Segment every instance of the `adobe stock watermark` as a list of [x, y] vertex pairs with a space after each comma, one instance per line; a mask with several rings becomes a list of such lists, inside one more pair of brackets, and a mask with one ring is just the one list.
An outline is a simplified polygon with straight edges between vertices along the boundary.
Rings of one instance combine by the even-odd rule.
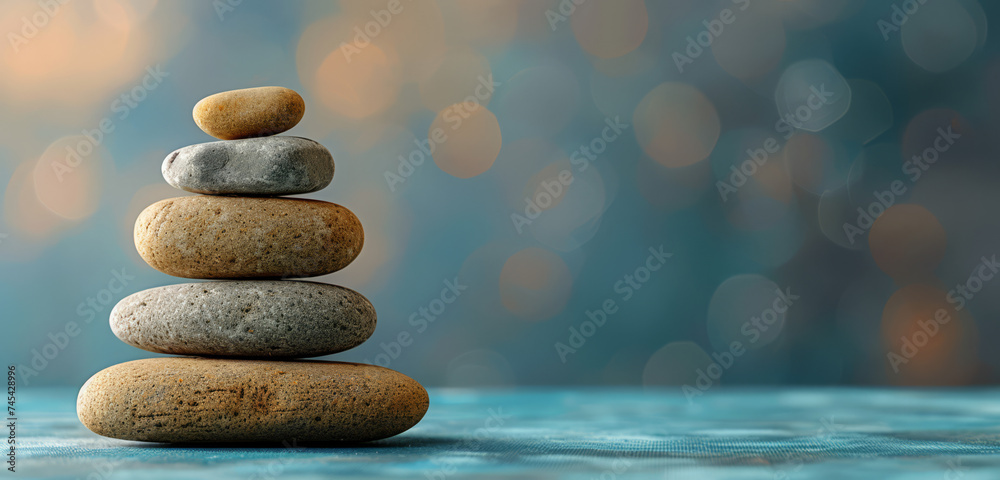
[[746, 338], [747, 344], [739, 340], [735, 340], [730, 343], [728, 351], [712, 353], [711, 357], [713, 361], [704, 369], [698, 368], [694, 371], [697, 375], [693, 386], [686, 384], [682, 386], [681, 390], [689, 404], [693, 404], [695, 398], [703, 395], [719, 381], [724, 372], [729, 370], [742, 355], [746, 353], [748, 344], [752, 345], [759, 341], [763, 334], [778, 322], [780, 315], [786, 313], [801, 296], [792, 294], [790, 287], [786, 287], [784, 291], [780, 289], [775, 290], [776, 295], [770, 306], [764, 309], [759, 315], [753, 316], [742, 324], [740, 330], [741, 334]]
[[[106, 116], [98, 122], [97, 128], [81, 130], [81, 135], [86, 137], [79, 141], [75, 147], [66, 146], [66, 155], [63, 161], [54, 160], [51, 165], [58, 180], [62, 182], [66, 174], [71, 172], [93, 153], [116, 128], [115, 121], [111, 116]], [[148, 97], [149, 93], [157, 88], [170, 73], [165, 72], [158, 66], [146, 68], [146, 73], [140, 83], [114, 100], [110, 105], [111, 113], [118, 113], [117, 120], [124, 120], [129, 116], [130, 112]]]
[[664, 251], [664, 245], [646, 249], [649, 253], [643, 263], [614, 283], [613, 288], [614, 293], [618, 294], [618, 301], [613, 297], [606, 298], [595, 311], [587, 310], [583, 314], [588, 318], [579, 324], [568, 328], [569, 333], [566, 342], [556, 342], [553, 346], [563, 365], [567, 363], [569, 354], [574, 354], [585, 345], [588, 339], [596, 334], [598, 330], [604, 326], [610, 318], [620, 310], [620, 303], [625, 303], [635, 296], [637, 291], [650, 281], [654, 272], [659, 271], [674, 254]]
[[448, 132], [454, 132], [461, 128], [462, 124], [488, 99], [492, 96], [501, 83], [494, 80], [492, 73], [487, 76], [477, 76], [478, 83], [473, 92], [461, 102], [452, 105], [441, 112], [442, 118], [449, 126], [448, 130], [438, 127], [430, 131], [426, 140], [414, 139], [415, 148], [406, 155], [399, 155], [398, 159], [399, 163], [395, 170], [387, 170], [382, 174], [391, 192], [395, 192], [398, 187], [403, 184], [430, 158], [437, 147], [447, 141], [449, 137]]
[[576, 11], [577, 7], [582, 5], [588, 0], [560, 0], [555, 10], [550, 8], [545, 11], [545, 16], [552, 32], [556, 31], [560, 23], [566, 22]]
[[76, 307], [76, 314], [83, 319], [79, 322], [74, 320], [67, 321], [63, 327], [47, 334], [48, 341], [41, 346], [30, 350], [31, 356], [30, 367], [20, 364], [16, 367], [20, 370], [25, 386], [30, 385], [30, 379], [37, 376], [42, 372], [68, 347], [72, 340], [82, 333], [81, 326], [90, 324], [96, 318], [97, 314], [109, 309], [118, 299], [130, 282], [134, 281], [135, 277], [126, 273], [124, 268], [117, 270], [112, 270], [107, 284], [92, 297], [88, 297]]
[[[285, 466], [295, 461], [294, 457], [290, 458], [277, 458], [260, 467], [259, 471], [250, 476], [248, 480], [276, 480], [282, 477], [285, 473]], [[291, 441], [287, 440], [282, 441], [283, 452], [288, 453], [300, 452], [306, 449], [298, 445], [296, 438], [292, 438]]]
[[814, 114], [825, 106], [837, 103], [840, 100], [830, 100], [835, 96], [834, 92], [827, 91], [822, 83], [818, 86], [810, 86], [810, 93], [805, 102], [792, 112], [786, 114], [776, 122], [774, 128], [777, 133], [782, 135], [783, 142], [772, 136], [767, 138], [759, 148], [747, 148], [746, 153], [749, 158], [745, 159], [738, 167], [734, 165], [730, 166], [730, 174], [728, 181], [720, 180], [715, 183], [723, 202], [728, 201], [729, 195], [734, 194], [770, 160], [771, 156], [779, 152], [785, 144], [804, 123], [810, 120]]
[[38, 9], [30, 15], [21, 16], [21, 28], [19, 32], [8, 32], [7, 37], [12, 48], [16, 54], [20, 53], [22, 47], [26, 45], [40, 33], [42, 29], [49, 25], [52, 20], [60, 11], [62, 6], [68, 3], [71, 0], [37, 0]]
[[[686, 45], [683, 52], [675, 51], [671, 56], [680, 74], [684, 72], [684, 66], [692, 63], [704, 53], [704, 50], [711, 47], [712, 43], [724, 33], [726, 25], [730, 25], [736, 21], [736, 14], [733, 9], [725, 8], [720, 11], [717, 17], [710, 20], [703, 20], [702, 25], [706, 28], [693, 36], [686, 37]], [[734, 5], [738, 6], [739, 11], [745, 11], [750, 5], [750, 0], [730, 0]]]
[[[832, 415], [828, 417], [822, 417], [818, 420], [820, 425], [813, 440], [817, 442], [827, 442], [833, 436], [845, 428], [837, 423]], [[803, 468], [805, 460], [812, 457], [808, 454], [797, 454], [788, 462], [787, 467], [783, 465], [778, 468], [774, 476], [775, 480], [787, 480], [795, 473]]]
[[946, 462], [948, 469], [944, 475], [944, 480], [960, 480], [964, 478], [966, 474], [966, 469], [962, 464], [961, 457], [956, 457], [955, 459], [951, 459]]
[[[567, 192], [569, 186], [574, 180], [573, 171], [568, 168], [560, 171], [553, 178], [541, 180], [541, 189], [536, 189], [534, 196], [528, 196], [524, 198], [525, 205], [523, 213], [513, 212], [510, 217], [514, 227], [518, 234], [523, 234], [524, 228], [540, 217], [543, 211], [551, 206]], [[619, 138], [623, 132], [630, 128], [630, 124], [622, 123], [618, 115], [613, 118], [607, 116], [604, 121], [605, 125], [600, 135], [595, 137], [589, 142], [580, 146], [569, 155], [571, 168], [575, 167], [580, 172], [584, 171], [606, 151], [607, 148]]]
[[439, 295], [431, 300], [424, 306], [420, 307], [408, 317], [407, 321], [413, 327], [415, 333], [411, 334], [410, 330], [402, 329], [390, 343], [380, 342], [381, 352], [375, 355], [374, 362], [370, 359], [365, 358], [364, 363], [377, 365], [383, 367], [389, 367], [393, 361], [399, 358], [404, 349], [412, 345], [416, 336], [425, 332], [446, 310], [452, 304], [456, 301], [469, 286], [461, 284], [457, 276], [453, 280], [445, 279]]
[[[894, 373], [899, 374], [900, 366], [906, 364], [919, 354], [920, 350], [928, 344], [930, 340], [939, 334], [952, 319], [951, 314], [944, 308], [938, 308], [931, 317], [915, 319], [917, 328], [909, 335], [901, 336], [899, 352], [889, 351], [886, 356], [889, 363]], [[988, 257], [982, 256], [979, 263], [975, 266], [965, 282], [958, 284], [952, 289], [947, 292], [945, 299], [958, 312], [962, 311], [981, 289], [995, 277], [1000, 270], [1000, 265], [995, 254]]]
[[609, 467], [600, 472], [600, 474], [591, 478], [594, 480], [617, 480], [619, 475], [623, 475], [632, 467], [632, 460], [621, 454], [617, 454]]
[[220, 22], [225, 20], [225, 16], [232, 12], [243, 3], [244, 0], [213, 0], [212, 5]]
[[891, 12], [887, 20], [883, 19], [879, 19], [876, 24], [882, 36], [884, 41], [888, 41], [892, 33], [899, 32], [901, 27], [909, 20], [911, 16], [918, 13], [922, 5], [926, 4], [928, 0], [903, 0], [900, 5], [893, 3], [890, 7]]
[[920, 155], [913, 155], [911, 159], [903, 163], [901, 170], [903, 174], [909, 181], [910, 187], [902, 180], [893, 180], [885, 190], [877, 190], [873, 192], [874, 200], [866, 207], [857, 207], [858, 216], [855, 224], [845, 222], [842, 227], [849, 241], [853, 246], [857, 237], [862, 236], [870, 230], [875, 220], [900, 198], [941, 158], [963, 135], [954, 132], [952, 126], [938, 127], [936, 136], [928, 147], [923, 150]]
[[[112, 478], [116, 469], [124, 463], [123, 459], [111, 457], [113, 458], [95, 458], [88, 461], [91, 465], [90, 472], [85, 478], [85, 480], [103, 480]], [[93, 448], [113, 448], [119, 446], [116, 441], [108, 438], [101, 437], [97, 440], [98, 444], [91, 447]]]
[[[465, 438], [454, 446], [456, 451], [461, 451], [468, 448], [476, 442], [483, 441], [489, 438], [496, 438], [496, 433], [500, 431], [504, 426], [507, 420], [514, 416], [511, 414], [504, 414], [502, 407], [487, 409], [487, 416], [483, 422], [482, 426], [474, 430], [472, 438]], [[446, 458], [442, 460], [432, 458], [431, 462], [439, 466], [439, 469], [424, 471], [424, 477], [429, 480], [444, 480], [457, 472], [457, 463], [453, 460]]]
[[351, 63], [353, 56], [360, 53], [362, 49], [370, 45], [374, 38], [384, 31], [390, 24], [395, 16], [403, 12], [404, 6], [401, 0], [389, 0], [383, 9], [375, 10], [370, 10], [369, 14], [372, 18], [363, 25], [363, 27], [355, 26], [354, 29], [355, 35], [351, 42], [341, 42], [339, 47], [348, 63]]

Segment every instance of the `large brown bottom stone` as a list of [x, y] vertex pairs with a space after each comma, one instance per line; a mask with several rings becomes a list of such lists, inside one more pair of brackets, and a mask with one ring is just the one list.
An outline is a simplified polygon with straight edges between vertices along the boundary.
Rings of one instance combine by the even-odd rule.
[[208, 442], [369, 441], [397, 435], [416, 425], [429, 408], [427, 391], [414, 380], [398, 372], [377, 366], [335, 362], [297, 361], [229, 360], [191, 357], [170, 357], [138, 360], [119, 364], [100, 371], [85, 383], [78, 396], [77, 411], [82, 424], [97, 434], [120, 439], [159, 442]]

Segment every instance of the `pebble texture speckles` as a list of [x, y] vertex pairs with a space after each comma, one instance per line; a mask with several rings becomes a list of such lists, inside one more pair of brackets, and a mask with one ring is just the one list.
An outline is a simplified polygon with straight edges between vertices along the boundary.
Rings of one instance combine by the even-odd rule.
[[317, 142], [305, 138], [285, 136], [202, 143], [181, 148], [166, 156], [161, 169], [164, 179], [175, 188], [196, 193], [232, 195], [267, 196], [301, 194], [317, 191], [329, 185], [334, 175], [334, 161], [329, 151]]
[[336, 204], [314, 200], [299, 199], [205, 196], [191, 196], [163, 200], [148, 207], [139, 215], [134, 230], [134, 241], [141, 256], [151, 266], [169, 275], [188, 278], [267, 278], [320, 276], [342, 269], [354, 260], [361, 250], [365, 236], [360, 221], [349, 209]]
[[280, 361], [211, 359], [191, 357], [170, 357], [138, 360], [115, 365], [97, 373], [84, 384], [77, 399], [77, 416], [87, 428], [100, 435], [121, 439], [160, 442], [217, 442], [344, 441], [369, 441], [396, 435], [412, 427], [423, 417], [428, 407], [428, 394], [417, 382], [400, 373], [377, 366], [348, 363], [309, 361], [284, 362]]
[[361, 344], [371, 336], [376, 326], [376, 313], [370, 302], [357, 292], [340, 286], [312, 282], [264, 281], [234, 281], [179, 284], [149, 289], [130, 295], [119, 302], [111, 312], [110, 321], [112, 330], [119, 339], [133, 346], [153, 352], [172, 354], [270, 358], [313, 357], [341, 352]]
[[221, 92], [204, 98], [196, 104], [193, 110], [194, 121], [206, 133], [222, 140], [227, 140], [274, 135], [292, 129], [302, 118], [305, 111], [304, 101], [295, 91], [282, 87], [269, 86]]

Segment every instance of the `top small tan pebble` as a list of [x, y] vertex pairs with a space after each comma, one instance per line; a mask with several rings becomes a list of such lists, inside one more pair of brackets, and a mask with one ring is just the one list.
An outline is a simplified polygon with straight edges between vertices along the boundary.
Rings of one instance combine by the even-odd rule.
[[300, 95], [293, 90], [283, 87], [269, 86], [222, 92], [206, 97], [197, 103], [193, 110], [193, 117], [199, 128], [216, 138], [227, 140], [274, 135], [288, 130], [295, 126], [304, 115], [305, 105]]

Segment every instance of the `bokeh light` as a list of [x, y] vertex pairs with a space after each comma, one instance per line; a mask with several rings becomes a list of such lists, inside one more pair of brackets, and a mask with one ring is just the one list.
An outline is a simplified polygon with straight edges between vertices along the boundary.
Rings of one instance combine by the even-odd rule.
[[925, 284], [913, 284], [904, 287], [895, 292], [886, 303], [881, 318], [882, 331], [887, 347], [885, 366], [889, 380], [896, 384], [915, 384], [956, 385], [967, 382], [975, 372], [975, 344], [970, 341], [974, 336], [974, 325], [948, 301], [946, 292], [939, 288]]
[[[540, 183], [529, 183], [529, 188], [534, 184], [534, 191], [528, 192], [534, 196], [529, 197], [542, 211], [536, 219], [524, 228], [536, 239], [547, 247], [566, 252], [578, 249], [590, 240], [597, 232], [601, 224], [600, 220], [609, 203], [604, 180], [596, 168], [591, 168], [581, 171], [572, 169], [568, 160], [543, 169], [543, 176], [532, 178]], [[572, 182], [559, 194], [555, 195], [561, 185], [559, 175]], [[547, 203], [549, 197], [553, 198], [552, 205], [542, 210], [541, 203]]]
[[105, 150], [85, 136], [62, 137], [49, 146], [38, 160], [33, 173], [34, 188], [39, 201], [52, 212], [67, 220], [79, 221], [91, 215], [96, 211], [99, 198], [100, 186], [99, 181], [101, 164], [107, 161]]
[[649, 23], [648, 15], [644, 0], [597, 0], [586, 2], [571, 2], [576, 8], [569, 18], [576, 40], [585, 51], [600, 58], [612, 58], [622, 56], [639, 47], [646, 35]]
[[846, 114], [852, 102], [850, 86], [837, 69], [827, 62], [819, 59], [811, 59], [794, 63], [785, 69], [776, 87], [775, 98], [779, 117], [795, 128], [811, 132], [819, 132], [830, 126]]
[[65, 227], [65, 220], [43, 205], [36, 194], [35, 183], [33, 179], [36, 164], [32, 162], [26, 162], [19, 166], [14, 172], [4, 192], [4, 215], [7, 224], [17, 229], [18, 233], [25, 234], [34, 237], [45, 237], [51, 235], [61, 227]]
[[138, 24], [146, 20], [157, 5], [158, 0], [94, 0], [94, 6], [97, 13], [101, 19], [110, 25], [118, 29], [127, 31], [132, 29]]
[[649, 358], [642, 372], [642, 383], [644, 387], [651, 388], [669, 386], [679, 386], [688, 385], [694, 387], [697, 383], [699, 370], [704, 371], [714, 360], [698, 345], [690, 341], [679, 341], [669, 343], [658, 350]]
[[786, 44], [785, 29], [781, 18], [768, 3], [750, 4], [744, 11], [739, 7], [739, 3], [734, 3], [735, 20], [728, 24], [711, 44], [711, 51], [717, 63], [727, 72], [737, 78], [746, 81], [754, 81], [766, 75], [776, 67], [784, 55]]
[[897, 204], [888, 208], [875, 220], [868, 237], [870, 249], [875, 262], [886, 274], [899, 281], [924, 279], [930, 276], [944, 256], [947, 245], [947, 235], [943, 227], [933, 213], [922, 206], [914, 204]]
[[395, 102], [401, 86], [397, 62], [375, 45], [370, 45], [354, 53], [351, 46], [342, 46], [331, 52], [320, 64], [316, 73], [317, 94], [322, 104], [335, 112], [350, 118], [363, 118], [382, 112]]
[[452, 105], [440, 111], [429, 129], [427, 141], [435, 145], [432, 154], [435, 162], [439, 168], [449, 174], [459, 178], [470, 178], [488, 171], [500, 153], [502, 141], [501, 131], [496, 116], [485, 107], [475, 102], [468, 103], [464, 102]]
[[739, 342], [748, 349], [755, 349], [767, 345], [777, 339], [785, 325], [787, 311], [794, 304], [774, 282], [762, 276], [753, 274], [743, 274], [728, 278], [717, 287], [709, 302], [706, 322], [710, 339], [714, 348], [719, 351], [729, 351], [733, 342]]
[[806, 229], [801, 217], [797, 214], [791, 213], [783, 216], [770, 224], [766, 228], [746, 229], [733, 238], [733, 244], [729, 250], [768, 268], [776, 268], [787, 263], [799, 253], [805, 243]]
[[644, 47], [616, 59], [597, 59], [593, 61], [594, 68], [590, 75], [590, 94], [595, 105], [600, 111], [609, 116], [627, 116], [627, 112], [633, 112], [646, 94], [668, 77], [668, 65], [664, 64], [659, 56], [663, 53]]
[[864, 79], [851, 79], [847, 81], [851, 91], [851, 106], [845, 115], [831, 127], [831, 132], [843, 140], [863, 145], [877, 138], [893, 126], [893, 116], [892, 107], [886, 95], [878, 84]]
[[[36, 2], [15, 2], [6, 4], [0, 12], [0, 30], [5, 31], [6, 48], [0, 49], [0, 97], [11, 112], [26, 109], [33, 112], [58, 107], [61, 114], [48, 117], [49, 122], [58, 123], [81, 121], [96, 108], [106, 108], [113, 98], [142, 80], [142, 75], [147, 67], [157, 65], [162, 57], [178, 49], [184, 40], [176, 31], [186, 21], [179, 5], [172, 2], [162, 5], [155, 1], [133, 0], [99, 0], [61, 3], [56, 14], [48, 14]], [[153, 7], [157, 7], [157, 23], [149, 22]]]
[[500, 293], [503, 304], [509, 311], [525, 319], [535, 321], [545, 320], [562, 311], [569, 298], [572, 286], [572, 277], [564, 261], [557, 255], [547, 250], [535, 247], [530, 247], [516, 253], [507, 259], [500, 274]]
[[[574, 178], [571, 164], [567, 158], [546, 166], [533, 176], [529, 180], [522, 192], [522, 198], [531, 199], [540, 211], [547, 211], [561, 204], [570, 191], [580, 187], [573, 187]], [[544, 201], [540, 203], [534, 200], [540, 198]]]
[[[432, 72], [436, 59], [440, 58], [447, 47], [445, 37], [445, 24], [439, 2], [400, 2], [398, 13], [393, 14], [387, 10], [388, 4], [383, 0], [343, 0], [339, 2], [340, 15], [348, 20], [348, 29], [336, 30], [334, 35], [327, 33], [328, 37], [342, 35], [349, 38], [342, 38], [337, 40], [349, 42], [363, 51], [367, 49], [366, 42], [381, 49], [389, 57], [398, 62], [401, 76], [408, 79], [423, 79]], [[372, 11], [384, 17], [381, 22], [374, 18]], [[358, 28], [366, 34], [362, 36], [357, 34]]]
[[[775, 195], [769, 193], [761, 188], [761, 183], [754, 183], [737, 191], [725, 204], [726, 208], [726, 220], [736, 229], [746, 231], [758, 231], [770, 228], [783, 219], [787, 217], [793, 205], [790, 201], [789, 196]], [[763, 178], [771, 178], [769, 183], [782, 186], [790, 190], [790, 183], [787, 172], [783, 167], [776, 163], [772, 163], [761, 167], [759, 175]]]
[[828, 190], [846, 185], [851, 163], [843, 152], [838, 152], [833, 145], [820, 135], [806, 133], [798, 133], [789, 139], [782, 150], [782, 156], [790, 172], [792, 179], [796, 185], [812, 193], [819, 195]]
[[331, 200], [351, 210], [361, 222], [364, 230], [364, 245], [358, 257], [349, 265], [342, 270], [326, 276], [317, 277], [317, 281], [346, 285], [359, 289], [377, 288], [390, 277], [397, 266], [394, 262], [405, 246], [410, 234], [411, 227], [405, 206], [389, 202], [385, 197], [370, 190], [355, 191], [351, 196], [338, 195]]
[[482, 55], [469, 48], [453, 48], [448, 50], [433, 73], [419, 84], [420, 97], [424, 106], [434, 111], [439, 111], [451, 105], [469, 100], [488, 106], [493, 94], [492, 73], [489, 61]]
[[915, 11], [899, 29], [903, 48], [906, 54], [915, 64], [928, 71], [938, 73], [953, 69], [970, 57], [986, 34], [985, 29], [986, 23], [985, 14], [975, 0], [943, 0], [919, 4], [919, 16]]
[[475, 1], [453, 0], [437, 0], [440, 6], [446, 30], [446, 41], [452, 44], [459, 44], [483, 47], [497, 48], [505, 45], [513, 39], [518, 27], [518, 11], [521, 3], [532, 3], [526, 2], [503, 0], [479, 0]]
[[721, 127], [719, 118], [713, 105], [700, 91], [689, 85], [677, 83], [663, 83], [652, 90], [641, 100], [633, 115], [633, 122], [637, 140], [648, 155], [667, 167], [681, 167], [693, 164], [708, 157], [719, 138]]
[[863, 250], [868, 246], [862, 234], [858, 234], [850, 231], [850, 227], [858, 227], [857, 223], [858, 213], [846, 187], [828, 190], [821, 195], [817, 207], [817, 220], [820, 230], [824, 237], [837, 246], [852, 250]]
[[[899, 145], [892, 143], [878, 143], [863, 148], [852, 164], [848, 175], [847, 186], [850, 201], [867, 210], [872, 202], [879, 202], [877, 195], [881, 195], [887, 191], [892, 191], [894, 183], [906, 181], [903, 185], [910, 182], [903, 167], [903, 163]], [[896, 202], [905, 198], [905, 192], [901, 195], [896, 193], [892, 194]]]
[[923, 172], [929, 170], [931, 165], [944, 158], [952, 159], [968, 148], [969, 141], [962, 142], [958, 141], [963, 137], [967, 139], [972, 130], [968, 122], [961, 114], [954, 110], [945, 108], [936, 108], [923, 111], [914, 116], [907, 124], [901, 142], [902, 157]]
[[570, 161], [567, 153], [550, 139], [539, 137], [530, 137], [511, 141], [504, 141], [496, 163], [491, 173], [498, 176], [505, 190], [505, 200], [509, 208], [515, 211], [523, 211], [526, 206], [526, 199], [530, 199], [528, 190], [533, 190], [540, 185], [532, 180], [540, 180], [539, 175], [545, 168], [559, 164]]
[[791, 200], [793, 192], [789, 171], [792, 166], [787, 159], [783, 159], [784, 151], [772, 133], [758, 128], [728, 130], [722, 135], [711, 156], [711, 166], [717, 180], [716, 189], [725, 203], [729, 204], [731, 198], [754, 198], [763, 196], [788, 204]]

